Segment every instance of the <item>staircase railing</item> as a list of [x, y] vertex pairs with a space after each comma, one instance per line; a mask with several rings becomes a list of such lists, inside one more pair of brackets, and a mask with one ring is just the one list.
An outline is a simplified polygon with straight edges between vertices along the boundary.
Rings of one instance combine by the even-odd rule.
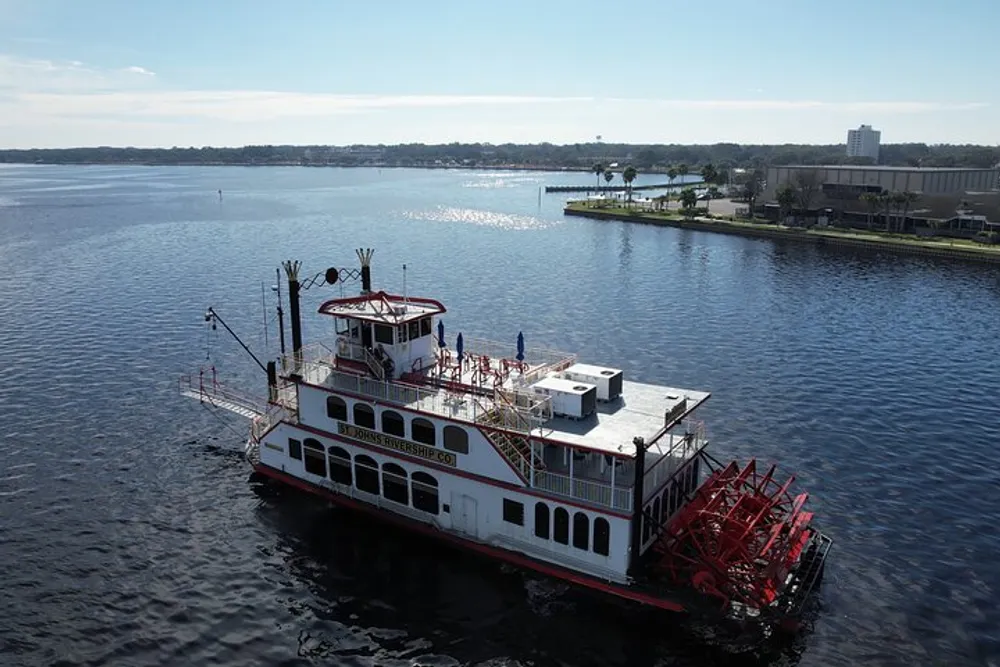
[[479, 414], [478, 423], [488, 426], [502, 428], [515, 428], [525, 435], [516, 435], [505, 431], [488, 429], [482, 431], [487, 438], [491, 441], [525, 480], [530, 480], [532, 467], [536, 472], [544, 469], [544, 464], [539, 456], [533, 452], [528, 437], [529, 432], [522, 427], [508, 422], [512, 419], [507, 414], [514, 411], [503, 410], [499, 407], [487, 408], [476, 399]]

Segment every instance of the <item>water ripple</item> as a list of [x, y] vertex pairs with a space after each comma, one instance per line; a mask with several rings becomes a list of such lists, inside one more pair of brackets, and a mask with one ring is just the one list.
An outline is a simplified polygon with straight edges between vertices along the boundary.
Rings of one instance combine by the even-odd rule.
[[[538, 184], [590, 183], [585, 174], [523, 174], [401, 170], [3, 167], [0, 199], [28, 204], [3, 207], [5, 233], [0, 242], [0, 332], [6, 364], [0, 365], [0, 534], [6, 604], [0, 612], [0, 663], [16, 665], [352, 664], [357, 665], [709, 665], [1000, 664], [1000, 573], [992, 561], [1000, 546], [995, 498], [1000, 498], [1000, 409], [992, 398], [1000, 378], [1000, 280], [993, 269], [562, 217], [559, 198], [538, 198]], [[265, 354], [260, 285], [273, 283], [276, 263], [291, 256], [319, 268], [351, 262], [353, 246], [376, 246], [375, 280], [399, 291], [405, 262], [409, 291], [445, 301], [448, 331], [511, 340], [522, 330], [529, 342], [573, 349], [592, 361], [623, 367], [632, 378], [713, 390], [705, 415], [716, 456], [778, 461], [808, 489], [819, 520], [836, 541], [815, 628], [796, 643], [764, 655], [725, 655], [678, 618], [636, 615], [543, 578], [470, 557], [251, 480], [239, 454], [246, 424], [177, 397], [176, 375], [214, 366], [225, 380], [261, 387], [259, 371], [227, 338], [205, 331], [201, 313], [213, 304], [255, 349]], [[311, 340], [330, 328], [313, 311], [334, 290], [306, 294], [305, 336]], [[277, 352], [273, 324], [265, 353]]]

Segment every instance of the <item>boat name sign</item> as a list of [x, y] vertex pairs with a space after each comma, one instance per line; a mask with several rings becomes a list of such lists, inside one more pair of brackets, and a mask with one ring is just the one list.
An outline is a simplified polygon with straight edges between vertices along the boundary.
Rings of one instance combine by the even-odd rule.
[[338, 425], [338, 434], [344, 437], [356, 440], [380, 447], [390, 449], [452, 467], [457, 467], [457, 462], [455, 454], [424, 445], [412, 442], [349, 424], [341, 422]]

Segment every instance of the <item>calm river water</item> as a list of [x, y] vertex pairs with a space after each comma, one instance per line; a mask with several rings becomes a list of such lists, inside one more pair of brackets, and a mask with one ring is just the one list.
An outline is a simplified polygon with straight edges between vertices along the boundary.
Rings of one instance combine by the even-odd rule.
[[[590, 183], [587, 174], [394, 170], [1, 166], [0, 173], [0, 568], [5, 602], [0, 608], [0, 665], [730, 665], [1000, 665], [1000, 403], [1000, 274], [993, 268], [562, 217], [562, 195], [538, 195], [542, 183]], [[408, 293], [444, 300], [449, 332], [513, 340], [521, 330], [529, 343], [577, 351], [588, 361], [624, 368], [635, 379], [710, 390], [715, 394], [704, 411], [716, 457], [757, 457], [798, 475], [825, 530], [836, 540], [816, 626], [793, 646], [762, 656], [728, 657], [697, 639], [671, 616], [639, 621], [606, 604], [529, 575], [428, 543], [298, 497], [255, 486], [238, 452], [247, 426], [176, 395], [178, 374], [215, 364], [222, 379], [263, 384], [259, 371], [222, 332], [208, 334], [201, 316], [210, 304], [260, 352], [277, 352], [272, 296], [260, 299], [281, 259], [301, 259], [307, 273], [356, 263], [354, 247], [375, 247], [375, 284], [401, 290], [405, 262]], [[315, 341], [327, 323], [312, 314], [328, 288], [307, 291], [305, 337]]]

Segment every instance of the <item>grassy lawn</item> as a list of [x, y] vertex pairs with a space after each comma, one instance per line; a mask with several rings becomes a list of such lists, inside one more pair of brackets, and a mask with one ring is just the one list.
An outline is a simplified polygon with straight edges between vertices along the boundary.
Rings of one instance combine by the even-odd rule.
[[[766, 222], [759, 222], [726, 218], [716, 218], [694, 217], [693, 221], [706, 225], [717, 225], [721, 228], [736, 230], [742, 229], [767, 231], [773, 234], [786, 234], [791, 237], [803, 235], [815, 237], [863, 241], [888, 245], [896, 245], [970, 252], [1000, 256], [1000, 245], [988, 245], [965, 239], [943, 238], [923, 238], [910, 235], [875, 231], [822, 228], [806, 229], [789, 227]], [[657, 212], [617, 206], [598, 206], [584, 202], [573, 202], [566, 206], [566, 211], [595, 212], [626, 216], [636, 219], [653, 221], [676, 222], [688, 220], [675, 208], [667, 212]]]

